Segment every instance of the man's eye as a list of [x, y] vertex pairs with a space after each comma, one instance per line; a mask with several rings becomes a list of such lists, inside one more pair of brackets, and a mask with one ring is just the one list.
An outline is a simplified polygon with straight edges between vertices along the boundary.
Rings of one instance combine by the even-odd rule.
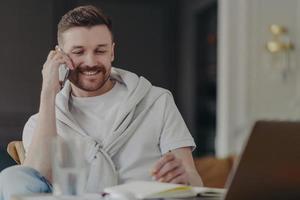
[[98, 54], [102, 54], [106, 53], [106, 50], [96, 50], [95, 52]]
[[75, 52], [71, 52], [76, 55], [79, 55], [83, 54], [83, 51], [73, 51]]

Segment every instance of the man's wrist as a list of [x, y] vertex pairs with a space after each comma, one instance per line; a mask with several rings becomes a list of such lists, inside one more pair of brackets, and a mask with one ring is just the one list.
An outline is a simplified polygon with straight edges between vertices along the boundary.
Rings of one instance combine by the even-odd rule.
[[42, 87], [41, 96], [41, 101], [42, 99], [46, 99], [50, 100], [48, 99], [52, 100], [55, 100], [57, 92], [57, 91], [53, 89], [43, 88]]
[[45, 92], [41, 92], [40, 101], [40, 110], [44, 110], [47, 109], [45, 110], [52, 109], [55, 105], [56, 93], [49, 92], [43, 91]]

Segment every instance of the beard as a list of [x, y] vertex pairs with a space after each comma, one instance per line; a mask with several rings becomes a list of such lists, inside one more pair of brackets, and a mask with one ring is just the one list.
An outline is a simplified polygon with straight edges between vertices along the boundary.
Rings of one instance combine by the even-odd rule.
[[99, 66], [95, 66], [91, 67], [87, 66], [78, 66], [74, 71], [73, 69], [70, 73], [69, 79], [74, 85], [80, 89], [85, 91], [92, 92], [96, 91], [103, 87], [104, 84], [106, 83], [110, 76], [110, 68], [107, 68], [103, 65]]

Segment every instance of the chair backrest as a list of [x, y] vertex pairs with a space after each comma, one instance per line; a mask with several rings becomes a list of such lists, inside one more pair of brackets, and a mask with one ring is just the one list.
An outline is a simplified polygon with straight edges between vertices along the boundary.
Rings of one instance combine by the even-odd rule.
[[9, 143], [7, 147], [7, 151], [10, 156], [11, 156], [13, 160], [15, 160], [17, 164], [23, 164], [25, 159], [25, 151], [22, 141], [13, 141]]

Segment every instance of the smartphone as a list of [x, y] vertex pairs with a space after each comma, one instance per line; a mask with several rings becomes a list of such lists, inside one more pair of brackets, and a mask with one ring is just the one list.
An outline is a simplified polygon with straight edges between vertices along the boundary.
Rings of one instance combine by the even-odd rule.
[[65, 65], [67, 64], [61, 64], [59, 67], [59, 81], [61, 85], [61, 90], [64, 87], [65, 83], [66, 82], [68, 78], [70, 73], [70, 69]]

